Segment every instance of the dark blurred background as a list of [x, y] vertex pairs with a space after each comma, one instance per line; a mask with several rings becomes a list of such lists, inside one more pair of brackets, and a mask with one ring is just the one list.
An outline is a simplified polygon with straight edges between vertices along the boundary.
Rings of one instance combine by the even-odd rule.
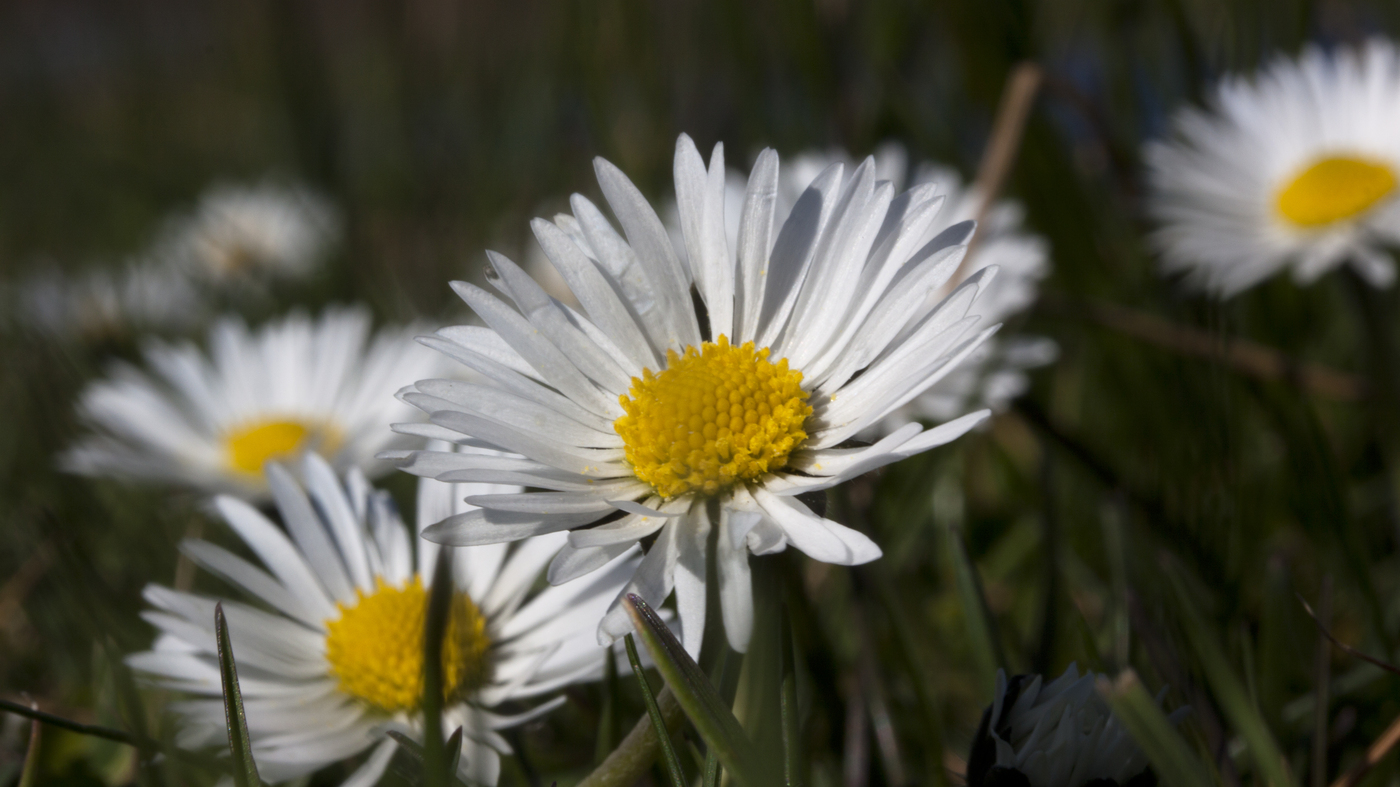
[[[1175, 107], [1202, 98], [1215, 78], [1315, 42], [1333, 46], [1400, 32], [1400, 2], [1344, 0], [1077, 0], [510, 2], [0, 0], [0, 280], [113, 265], [144, 247], [171, 213], [188, 209], [211, 181], [283, 178], [310, 183], [344, 212], [346, 239], [316, 279], [275, 292], [262, 313], [338, 301], [367, 301], [384, 320], [461, 318], [446, 281], [476, 275], [486, 247], [523, 259], [530, 217], [563, 210], [570, 192], [596, 195], [591, 158], [612, 159], [658, 202], [668, 196], [675, 135], [688, 132], [703, 150], [722, 140], [732, 165], [746, 165], [764, 145], [785, 155], [837, 146], [861, 156], [886, 139], [974, 175], [1009, 69], [1036, 60], [1046, 75], [1007, 194], [1025, 203], [1029, 228], [1049, 238], [1053, 268], [1040, 304], [1016, 326], [1057, 340], [1061, 361], [1035, 374], [1031, 393], [987, 431], [884, 472], [872, 485], [872, 528], [888, 553], [880, 580], [843, 569], [809, 568], [804, 593], [816, 613], [795, 622], [818, 677], [835, 679], [860, 658], [852, 637], [871, 636], [891, 674], [891, 709], [913, 769], [943, 767], [942, 746], [923, 751], [935, 719], [954, 757], [965, 750], [982, 703], [943, 544], [939, 510], [962, 523], [1012, 668], [1060, 672], [1069, 661], [1111, 671], [1130, 664], [1202, 710], [1192, 740], [1219, 748], [1221, 729], [1193, 665], [1173, 672], [1150, 641], [1182, 654], [1162, 565], [1178, 565], [1284, 747], [1306, 758], [1315, 636], [1291, 594], [1315, 595], [1324, 574], [1337, 576], [1337, 628], [1356, 644], [1392, 654], [1400, 622], [1392, 399], [1340, 401], [1136, 338], [1082, 307], [1109, 304], [1224, 340], [1239, 336], [1351, 375], [1389, 376], [1365, 340], [1356, 294], [1340, 273], [1304, 290], [1281, 277], [1223, 306], [1159, 278], [1146, 242], [1140, 144], [1165, 132]], [[0, 695], [31, 694], [80, 718], [131, 721], [131, 686], [118, 657], [149, 644], [150, 630], [138, 619], [140, 587], [171, 578], [176, 540], [205, 515], [195, 498], [58, 474], [53, 455], [79, 432], [71, 408], [78, 389], [114, 358], [136, 358], [137, 335], [75, 345], [10, 327], [0, 342]], [[1337, 671], [1354, 677], [1337, 695], [1333, 766], [1355, 756], [1400, 709], [1400, 692], [1338, 656]], [[565, 742], [597, 705], [592, 690], [579, 690], [563, 721], [533, 729], [525, 750], [579, 764], [592, 756], [592, 740]], [[70, 761], [57, 749], [48, 771], [56, 781], [117, 784], [132, 778], [128, 761], [74, 743]], [[816, 757], [839, 762], [841, 715], [818, 701], [811, 742]], [[1393, 341], [1395, 292], [1376, 294], [1370, 307]], [[0, 724], [0, 750], [13, 766], [22, 735]], [[529, 773], [511, 764], [506, 783], [525, 783]], [[873, 779], [895, 784], [886, 762]], [[389, 480], [405, 500], [408, 480]]]

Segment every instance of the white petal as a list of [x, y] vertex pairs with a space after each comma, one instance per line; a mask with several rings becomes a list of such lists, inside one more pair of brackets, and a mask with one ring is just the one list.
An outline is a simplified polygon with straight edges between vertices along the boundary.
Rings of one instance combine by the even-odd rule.
[[764, 301], [766, 273], [771, 246], [778, 184], [778, 157], [775, 151], [765, 148], [758, 157], [749, 178], [739, 226], [737, 258], [738, 272], [736, 283], [735, 345], [757, 339], [760, 311]]
[[812, 558], [825, 562], [841, 565], [858, 565], [877, 559], [882, 554], [879, 548], [865, 535], [832, 521], [817, 516], [795, 498], [777, 496], [759, 487], [753, 490], [754, 498], [764, 511], [782, 530], [792, 544]]
[[[740, 653], [746, 652], [751, 636], [753, 625], [752, 585], [745, 538], [759, 518], [757, 514], [736, 511], [724, 506], [721, 510], [720, 532], [716, 552], [719, 586], [719, 598], [727, 639], [731, 648]], [[743, 530], [736, 545], [731, 531]], [[747, 527], [735, 527], [737, 518], [743, 518]]]

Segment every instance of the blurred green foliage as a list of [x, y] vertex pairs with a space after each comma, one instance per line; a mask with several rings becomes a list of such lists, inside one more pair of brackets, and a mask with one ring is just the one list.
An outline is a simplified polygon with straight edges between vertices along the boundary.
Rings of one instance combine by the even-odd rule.
[[[1331, 44], [1400, 33], [1400, 5], [1390, 2], [1283, 0], [764, 0], [459, 3], [302, 0], [237, 2], [11, 0], [0, 5], [0, 271], [9, 282], [41, 270], [113, 265], [138, 251], [210, 181], [281, 176], [308, 180], [345, 210], [348, 238], [323, 276], [276, 292], [255, 318], [295, 305], [365, 300], [385, 319], [461, 320], [446, 281], [476, 275], [486, 246], [523, 257], [528, 217], [556, 212], [572, 190], [594, 195], [591, 158], [614, 160], [654, 198], [667, 196], [675, 134], [724, 143], [737, 164], [768, 145], [785, 155], [836, 145], [862, 155], [887, 138], [905, 142], [912, 155], [975, 170], [1008, 69], [1030, 58], [1047, 73], [1008, 192], [1026, 204], [1030, 226], [1050, 239], [1054, 269], [1039, 304], [1018, 327], [1056, 339], [1061, 360], [1035, 374], [1032, 392], [987, 429], [831, 494], [832, 515], [871, 532], [887, 554], [878, 564], [849, 570], [779, 555], [761, 582], [786, 601], [794, 635], [811, 785], [837, 784], [853, 756], [873, 784], [935, 783], [965, 755], [995, 667], [1059, 674], [1070, 661], [1111, 673], [1133, 666], [1151, 690], [1170, 684], [1167, 706], [1193, 705], [1185, 735], [1229, 784], [1256, 784], [1255, 769], [1185, 629], [1185, 597], [1300, 780], [1312, 752], [1315, 630], [1293, 595], [1315, 598], [1323, 575], [1336, 577], [1334, 628], [1339, 638], [1379, 657], [1400, 658], [1400, 427], [1396, 415], [1396, 290], [1372, 294], [1342, 273], [1306, 289], [1280, 278], [1223, 305], [1189, 293], [1157, 275], [1145, 235], [1140, 142], [1163, 133], [1173, 107], [1202, 97], [1212, 79], [1314, 41]], [[5, 323], [0, 362], [0, 694], [36, 696], [49, 711], [169, 737], [154, 692], [135, 703], [120, 656], [150, 643], [138, 596], [144, 583], [172, 581], [177, 540], [194, 528], [236, 547], [192, 495], [60, 475], [53, 456], [78, 433], [71, 406], [78, 389], [115, 358], [133, 358], [140, 336], [120, 335], [74, 344]], [[1343, 402], [1144, 342], [1097, 321], [1086, 303], [1123, 305], [1220, 338], [1242, 337], [1370, 381], [1368, 400]], [[523, 754], [505, 767], [505, 784], [572, 782], [588, 770], [604, 706], [627, 726], [643, 712], [636, 689], [623, 680], [616, 708], [596, 685], [569, 689], [569, 705], [512, 739]], [[1396, 679], [1334, 654], [1326, 773], [1339, 774], [1400, 712]], [[52, 784], [156, 783], [123, 747], [53, 731], [44, 741], [42, 781]], [[16, 781], [27, 725], [0, 723], [0, 780]], [[856, 699], [894, 733], [852, 747], [846, 716]], [[958, 581], [958, 535], [985, 600], [985, 617]], [[1362, 783], [1397, 784], [1392, 761]], [[405, 506], [411, 498], [408, 478], [388, 479]], [[348, 769], [311, 780], [333, 785]]]

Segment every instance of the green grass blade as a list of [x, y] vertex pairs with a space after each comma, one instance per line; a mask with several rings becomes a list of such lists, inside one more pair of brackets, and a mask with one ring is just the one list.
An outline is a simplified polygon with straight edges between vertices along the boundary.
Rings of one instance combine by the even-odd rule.
[[615, 747], [619, 736], [618, 721], [618, 690], [619, 686], [617, 665], [613, 650], [608, 648], [604, 657], [604, 676], [601, 684], [602, 702], [595, 746], [595, 763], [601, 763]]
[[31, 721], [31, 732], [27, 746], [23, 766], [17, 787], [35, 787], [37, 782], [39, 767], [39, 756], [42, 726], [38, 718]]
[[453, 591], [452, 552], [451, 547], [441, 547], [438, 554], [424, 618], [423, 685], [422, 709], [424, 738], [423, 749], [424, 782], [427, 787], [445, 787], [449, 782], [448, 757], [444, 742], [442, 719], [444, 692], [442, 655]]
[[802, 765], [795, 671], [791, 626], [786, 614], [780, 613], [780, 624], [779, 628], [781, 669], [780, 695], [782, 736], [784, 755], [784, 779], [787, 787], [802, 787], [801, 770]]
[[1181, 623], [1214, 694], [1230, 723], [1245, 741], [1251, 753], [1255, 766], [1264, 782], [1275, 787], [1287, 787], [1293, 783], [1289, 775], [1287, 762], [1262, 717], [1197, 608], [1188, 595], [1181, 578], [1169, 565], [1166, 571], [1178, 602]]
[[1141, 683], [1134, 672], [1127, 670], [1115, 682], [1101, 677], [1097, 685], [1098, 691], [1111, 706], [1116, 717], [1127, 729], [1147, 757], [1160, 782], [1167, 787], [1201, 787], [1214, 783], [1205, 765], [1191, 749]]
[[767, 762], [761, 759], [738, 721], [705, 675], [656, 613], [638, 596], [630, 593], [624, 602], [636, 629], [661, 673], [694, 727], [722, 764], [738, 782], [749, 787], [764, 787], [775, 782], [780, 776], [768, 773]]
[[995, 677], [998, 670], [1005, 667], [1005, 660], [998, 645], [990, 611], [960, 529], [950, 525], [945, 528], [946, 552], [951, 565], [957, 595], [962, 611], [967, 631], [967, 640], [978, 675], [980, 692], [989, 696], [995, 685]]
[[643, 696], [647, 711], [660, 745], [672, 787], [686, 787], [686, 781], [683, 769], [658, 704], [644, 673], [633, 637], [629, 634], [625, 638], [625, 645], [630, 664]]
[[227, 729], [232, 760], [233, 777], [236, 787], [257, 787], [261, 783], [251, 751], [251, 745], [241, 693], [238, 682], [235, 661], [225, 617], [220, 603], [216, 603], [215, 616], [218, 655], [220, 666]]

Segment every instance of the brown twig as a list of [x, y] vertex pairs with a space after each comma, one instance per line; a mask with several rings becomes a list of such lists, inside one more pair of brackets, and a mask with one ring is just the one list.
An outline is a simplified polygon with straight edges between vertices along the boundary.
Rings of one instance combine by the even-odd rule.
[[848, 675], [846, 685], [848, 698], [846, 711], [843, 765], [843, 783], [845, 787], [866, 787], [869, 780], [869, 735], [867, 710], [859, 680], [855, 675]]
[[1095, 322], [1120, 333], [1184, 355], [1215, 360], [1247, 375], [1270, 381], [1286, 381], [1309, 393], [1340, 401], [1358, 401], [1369, 396], [1369, 386], [1363, 378], [1311, 363], [1297, 361], [1277, 350], [1246, 339], [1222, 336], [1174, 323], [1153, 315], [1120, 306], [1100, 303], [1062, 304], [1066, 310], [1071, 308]]
[[1354, 766], [1332, 783], [1329, 787], [1353, 787], [1400, 742], [1400, 717], [1397, 717], [1374, 743], [1369, 747], [1363, 760]]
[[1400, 667], [1391, 664], [1363, 653], [1337, 640], [1328, 629], [1320, 620], [1306, 600], [1299, 594], [1295, 594], [1307, 613], [1317, 625], [1323, 636], [1339, 649], [1348, 654], [1372, 664], [1394, 674], [1400, 675]]
[[[1016, 160], [1032, 106], [1043, 79], [1042, 69], [1035, 62], [1025, 61], [1013, 67], [1008, 77], [993, 124], [989, 140], [979, 165], [974, 188], [980, 199], [975, 218], [980, 228], [992, 209]], [[966, 275], [969, 263], [982, 235], [980, 229], [969, 242], [967, 251], [959, 268], [950, 279], [950, 286], [955, 286]]]

